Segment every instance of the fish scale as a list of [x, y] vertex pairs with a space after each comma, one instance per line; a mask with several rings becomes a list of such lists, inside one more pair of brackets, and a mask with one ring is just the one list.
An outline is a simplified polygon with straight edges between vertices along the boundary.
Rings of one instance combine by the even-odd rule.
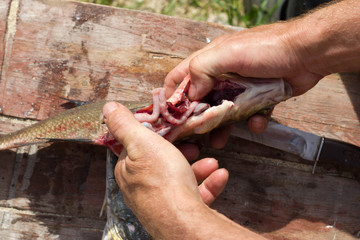
[[[15, 132], [5, 135], [0, 135], [0, 150], [36, 143], [42, 143], [56, 140], [90, 142], [95, 143], [99, 136], [103, 135], [108, 131], [106, 126], [103, 122], [102, 113], [102, 109], [106, 101], [101, 101], [99, 102], [91, 103], [68, 110], [60, 113], [45, 120], [39, 122]], [[135, 108], [140, 104], [138, 102], [128, 101], [118, 101], [130, 109]]]
[[[161, 88], [153, 91], [153, 102], [159, 107], [158, 111], [152, 108], [154, 104], [143, 102], [118, 101], [134, 112], [136, 117], [141, 123], [149, 125], [152, 130], [162, 135], [171, 142], [181, 138], [195, 134], [203, 134], [223, 125], [241, 121], [262, 110], [272, 107], [278, 103], [287, 99], [292, 95], [291, 87], [281, 79], [261, 79], [247, 78], [232, 74], [226, 74], [216, 78], [212, 93], [203, 99], [210, 107], [199, 114], [191, 114], [195, 111], [191, 107], [193, 103], [199, 104], [195, 100], [187, 107], [187, 111], [178, 119], [172, 115], [173, 111], [169, 111], [169, 106], [182, 107], [180, 103], [187, 99], [187, 91], [191, 76], [187, 76], [174, 93], [167, 101], [165, 97], [165, 89]], [[75, 141], [86, 142], [108, 146], [115, 154], [119, 155], [123, 147], [111, 135], [107, 134], [108, 130], [102, 119], [102, 109], [106, 101], [102, 101], [80, 106], [61, 113], [11, 134], [0, 136], [0, 150], [32, 144], [53, 141]], [[152, 119], [153, 113], [157, 119]]]

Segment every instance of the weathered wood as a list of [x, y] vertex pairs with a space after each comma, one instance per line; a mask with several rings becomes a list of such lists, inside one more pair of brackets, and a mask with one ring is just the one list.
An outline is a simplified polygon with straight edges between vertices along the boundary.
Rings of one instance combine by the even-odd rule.
[[311, 170], [312, 166], [308, 166], [301, 164], [264, 157], [257, 157], [241, 153], [232, 153], [228, 151], [215, 151], [207, 148], [205, 156], [212, 156], [220, 160], [220, 164], [229, 169], [230, 180], [225, 191], [213, 205], [216, 209], [237, 222], [258, 232], [271, 239], [347, 239], [353, 239], [360, 229], [360, 210], [359, 205], [360, 193], [359, 182], [344, 178], [340, 181], [338, 177], [324, 174], [312, 175]]
[[[14, 234], [14, 239], [34, 239], [31, 234], [38, 235], [38, 239], [44, 239], [44, 234], [48, 234], [48, 238], [57, 239], [57, 236], [84, 239], [100, 239], [106, 216], [99, 217], [105, 194], [105, 158], [106, 152], [104, 148], [85, 145], [60, 143], [51, 145], [51, 147], [43, 146], [39, 149], [35, 146], [20, 148], [17, 152], [9, 151], [2, 152], [0, 156], [0, 206], [4, 212], [0, 226], [0, 231], [2, 236]], [[29, 237], [21, 238], [21, 234]], [[85, 238], [86, 235], [94, 237]], [[8, 208], [8, 214], [5, 213]]]
[[[189, 54], [205, 45], [207, 39], [211, 40], [219, 35], [234, 31], [217, 25], [207, 24], [164, 16], [79, 3], [62, 2], [47, 4], [42, 1], [20, 1], [15, 37], [8, 51], [12, 54], [6, 58], [6, 67], [3, 73], [3, 79], [0, 83], [0, 107], [5, 115], [27, 118], [43, 119], [64, 108], [60, 105], [67, 102], [60, 97], [84, 100], [113, 99], [143, 100], [149, 98], [149, 91], [153, 88], [161, 85], [168, 71]], [[320, 84], [307, 94], [300, 96], [280, 105], [274, 112], [274, 118], [284, 124], [349, 142], [360, 146], [359, 138], [352, 137], [360, 134], [360, 125], [358, 120], [359, 92], [355, 90], [359, 85], [354, 77], [342, 81], [335, 75], [324, 78]]]
[[[207, 40], [235, 30], [221, 26], [147, 13], [74, 2], [34, 0], [0, 1], [0, 40], [0, 61], [3, 61], [0, 83], [0, 106], [3, 114], [0, 118], [0, 133], [8, 133], [32, 123], [21, 119], [39, 120], [66, 109], [66, 98], [90, 101], [101, 99], [140, 100], [148, 99], [150, 90], [161, 85], [166, 74], [187, 55], [205, 45]], [[319, 167], [317, 175], [310, 175], [312, 166], [305, 163], [299, 157], [232, 137], [224, 151], [215, 151], [204, 147], [201, 155], [216, 157], [222, 165], [230, 170], [230, 181], [223, 195], [215, 202], [214, 207], [239, 223], [249, 227], [271, 239], [326, 239], [355, 239], [360, 233], [360, 188], [358, 182], [350, 178], [349, 174]], [[104, 217], [98, 218], [105, 192], [105, 148], [81, 144], [57, 143], [43, 146], [0, 152], [0, 234], [8, 239], [99, 239], [105, 222]], [[282, 124], [345, 141], [360, 146], [360, 112], [360, 78], [356, 75], [331, 75], [321, 81], [317, 87], [305, 94], [281, 104], [274, 110], [273, 118]], [[14, 16], [17, 21], [14, 27], [4, 39], [7, 20]], [[15, 15], [6, 18], [11, 1]]]
[[0, 77], [1, 75], [1, 70], [3, 67], [3, 61], [4, 57], [5, 45], [6, 42], [5, 37], [7, 26], [7, 16], [9, 9], [10, 3], [9, 5], [10, 0], [0, 0], [0, 68]]
[[31, 211], [13, 209], [9, 210], [9, 208], [0, 208], [0, 218], [1, 226], [0, 230], [1, 234], [1, 239], [13, 240], [18, 239], [77, 239], [96, 240], [101, 239], [104, 223], [103, 225], [103, 220], [86, 218], [79, 218], [72, 216], [68, 216], [60, 214], [38, 213]]
[[67, 102], [60, 97], [83, 100], [115, 99], [124, 100], [142, 100], [148, 98], [150, 92], [154, 87], [162, 85], [164, 77], [180, 60], [195, 50], [206, 44], [206, 39], [213, 39], [217, 36], [232, 31], [226, 28], [203, 23], [140, 12], [72, 2], [61, 2], [55, 5], [44, 4], [44, 1], [20, 1], [15, 37], [13, 40], [12, 53], [8, 60], [8, 67], [0, 84], [1, 93], [0, 98], [0, 105], [5, 115], [26, 118], [43, 119], [62, 109], [61, 104]]
[[275, 108], [273, 118], [282, 124], [317, 134], [351, 143], [360, 146], [360, 117], [360, 74], [343, 74], [339, 75], [335, 74], [326, 77], [322, 80], [310, 91], [303, 95], [291, 99], [279, 105]]

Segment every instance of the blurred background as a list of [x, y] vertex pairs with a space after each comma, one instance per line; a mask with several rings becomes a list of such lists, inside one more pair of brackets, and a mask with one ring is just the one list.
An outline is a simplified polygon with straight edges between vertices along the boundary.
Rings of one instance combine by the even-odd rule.
[[188, 18], [199, 21], [205, 21], [243, 27], [251, 27], [272, 22], [279, 19], [279, 13], [282, 6], [287, 1], [281, 0], [80, 0], [80, 1], [106, 5], [117, 7], [132, 9], [180, 17]]

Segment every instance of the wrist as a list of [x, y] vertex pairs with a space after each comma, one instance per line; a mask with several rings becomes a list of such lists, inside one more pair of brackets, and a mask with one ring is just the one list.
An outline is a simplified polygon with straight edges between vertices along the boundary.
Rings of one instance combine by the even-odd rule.
[[360, 3], [350, 0], [334, 4], [298, 19], [288, 22], [290, 26], [287, 40], [294, 50], [299, 60], [304, 67], [309, 72], [323, 76], [333, 73], [359, 71], [360, 50], [360, 46], [357, 39], [360, 39], [360, 34], [357, 28], [360, 23], [360, 16], [357, 14], [360, 9]]
[[147, 211], [143, 211], [140, 215], [137, 215], [140, 221], [151, 236], [155, 239], [197, 239], [199, 227], [208, 220], [211, 213], [210, 209], [200, 200], [190, 197], [180, 196], [176, 194], [173, 194], [165, 200], [155, 204], [151, 203]]
[[192, 239], [196, 240], [207, 239], [237, 239], [260, 240], [264, 240], [264, 238], [257, 234], [235, 223], [222, 214], [210, 208], [200, 200], [193, 198], [177, 196], [177, 198], [162, 206], [163, 212], [159, 211], [155, 214], [151, 214], [151, 218], [142, 222], [146, 229], [154, 239]]

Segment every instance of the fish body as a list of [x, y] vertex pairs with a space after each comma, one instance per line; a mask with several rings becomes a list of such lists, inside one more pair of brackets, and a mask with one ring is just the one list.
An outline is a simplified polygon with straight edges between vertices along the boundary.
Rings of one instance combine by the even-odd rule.
[[[20, 147], [26, 145], [43, 143], [51, 141], [73, 141], [86, 142], [100, 145], [104, 145], [102, 137], [109, 131], [103, 121], [102, 109], [106, 101], [98, 101], [100, 102], [91, 103], [73, 108], [60, 113], [42, 121], [41, 121], [12, 133], [4, 135], [0, 135], [0, 150]], [[140, 104], [137, 102], [120, 102], [124, 105], [131, 109], [136, 107]]]
[[[222, 125], [243, 120], [263, 109], [271, 107], [291, 96], [291, 89], [282, 79], [254, 79], [241, 77], [237, 75], [221, 75], [215, 82], [214, 89], [203, 99], [199, 101], [190, 101], [187, 95], [190, 82], [190, 76], [186, 77], [175, 92], [169, 99], [165, 100], [165, 90], [161, 88], [153, 89], [153, 102], [150, 106], [137, 102], [120, 102], [134, 111], [134, 116], [145, 126], [160, 134], [171, 142], [183, 137], [195, 134], [202, 134]], [[80, 106], [60, 113], [47, 119], [13, 133], [0, 136], [0, 150], [38, 143], [53, 141], [79, 141], [108, 146], [115, 154], [119, 155], [122, 148], [110, 134], [103, 120], [102, 109], [106, 101], [101, 101]]]

